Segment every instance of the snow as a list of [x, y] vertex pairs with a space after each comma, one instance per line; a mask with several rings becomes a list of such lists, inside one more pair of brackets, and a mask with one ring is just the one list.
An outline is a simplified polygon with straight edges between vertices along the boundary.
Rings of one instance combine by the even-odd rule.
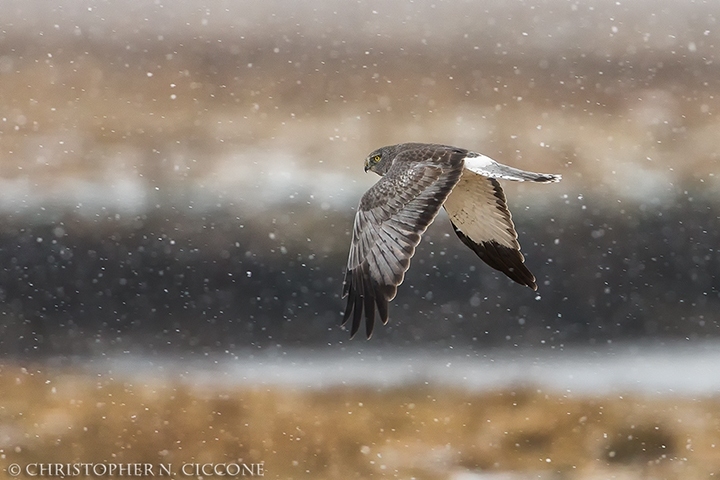
[[115, 357], [79, 361], [94, 374], [110, 374], [149, 380], [155, 377], [183, 378], [187, 383], [201, 387], [237, 385], [288, 386], [298, 388], [322, 389], [337, 386], [365, 386], [389, 388], [423, 383], [464, 388], [475, 391], [528, 387], [578, 394], [601, 394], [634, 392], [663, 395], [711, 395], [720, 393], [720, 377], [717, 373], [720, 357], [720, 343], [672, 344], [648, 346], [629, 345], [559, 350], [525, 350], [453, 351], [403, 350], [389, 353], [385, 350], [326, 347], [323, 351], [291, 350], [281, 353], [236, 352], [235, 357], [176, 360], [172, 359]]

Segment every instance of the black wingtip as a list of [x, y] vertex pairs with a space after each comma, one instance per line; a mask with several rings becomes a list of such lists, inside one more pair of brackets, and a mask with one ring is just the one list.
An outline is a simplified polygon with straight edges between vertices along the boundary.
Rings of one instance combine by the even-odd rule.
[[353, 310], [354, 308], [353, 317], [351, 328], [351, 338], [353, 338], [358, 331], [361, 323], [363, 310], [363, 296], [361, 292], [356, 291], [353, 299], [351, 300], [354, 303]]
[[364, 303], [365, 315], [366, 335], [368, 340], [372, 336], [375, 320], [375, 305], [374, 292], [372, 288], [368, 288], [367, 284], [365, 290]]
[[376, 296], [376, 303], [381, 321], [384, 326], [388, 323], [388, 301], [386, 297]]
[[477, 243], [472, 240], [453, 224], [454, 231], [463, 243], [471, 249], [487, 264], [491, 267], [504, 273], [507, 277], [520, 284], [528, 287], [535, 291], [537, 290], [536, 279], [524, 263], [524, 259], [520, 251], [500, 244], [493, 241]]
[[385, 325], [388, 321], [388, 309], [389, 299], [394, 297], [397, 287], [390, 285], [382, 285], [373, 280], [362, 266], [346, 273], [343, 298], [347, 297], [347, 302], [341, 325], [345, 326], [352, 316], [352, 322], [350, 326], [350, 339], [354, 338], [358, 331], [364, 317], [366, 338], [371, 339], [377, 319]]

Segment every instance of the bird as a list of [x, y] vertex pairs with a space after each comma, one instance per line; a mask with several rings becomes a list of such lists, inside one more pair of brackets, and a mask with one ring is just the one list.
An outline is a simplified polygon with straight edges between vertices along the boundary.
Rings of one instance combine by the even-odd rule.
[[346, 326], [351, 317], [350, 339], [359, 331], [364, 312], [366, 337], [371, 338], [377, 313], [384, 326], [388, 321], [388, 305], [395, 297], [423, 234], [439, 213], [440, 207], [444, 208], [459, 239], [489, 266], [502, 272], [517, 283], [537, 290], [536, 279], [525, 264], [504, 192], [498, 180], [525, 181], [547, 183], [560, 181], [561, 175], [529, 172], [501, 164], [483, 154], [450, 145], [422, 143], [403, 143], [379, 148], [365, 157], [364, 172], [371, 171], [382, 177], [361, 197], [354, 219], [350, 249], [343, 284], [342, 298], [348, 298], [341, 325]]

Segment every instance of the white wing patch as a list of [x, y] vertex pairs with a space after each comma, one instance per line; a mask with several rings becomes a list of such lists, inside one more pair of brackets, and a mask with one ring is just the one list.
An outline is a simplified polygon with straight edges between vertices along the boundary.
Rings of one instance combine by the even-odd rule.
[[[514, 249], [520, 249], [510, 213], [504, 201], [496, 195], [495, 186], [492, 181], [473, 171], [465, 169], [460, 180], [445, 202], [444, 206], [451, 220], [465, 235], [478, 244], [493, 241], [501, 245]], [[491, 161], [488, 157], [483, 157]]]
[[544, 174], [525, 171], [501, 164], [482, 154], [474, 152], [469, 152], [465, 159], [465, 168], [477, 174], [491, 178], [497, 178], [505, 180], [520, 181], [531, 181], [543, 183], [554, 182], [560, 181], [562, 175], [552, 174]]

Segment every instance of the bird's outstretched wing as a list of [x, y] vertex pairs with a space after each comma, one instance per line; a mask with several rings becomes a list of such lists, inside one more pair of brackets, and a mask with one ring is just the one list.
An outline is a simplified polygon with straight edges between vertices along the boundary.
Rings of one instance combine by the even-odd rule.
[[351, 336], [358, 332], [364, 311], [366, 322], [366, 332], [368, 339], [373, 331], [376, 308], [382, 323], [388, 323], [388, 302], [394, 298], [422, 235], [434, 218], [461, 176], [466, 152], [459, 149], [421, 149], [401, 152], [387, 173], [362, 197], [355, 217], [351, 247], [344, 282], [343, 297], [348, 296], [343, 325], [352, 317]]
[[444, 205], [458, 237], [488, 265], [502, 272], [516, 282], [537, 290], [536, 279], [525, 265], [510, 212], [508, 208], [503, 190], [496, 178], [518, 181], [530, 181], [543, 183], [560, 181], [560, 175], [533, 173], [500, 164], [481, 154], [470, 152], [465, 159], [465, 170], [462, 177]]

